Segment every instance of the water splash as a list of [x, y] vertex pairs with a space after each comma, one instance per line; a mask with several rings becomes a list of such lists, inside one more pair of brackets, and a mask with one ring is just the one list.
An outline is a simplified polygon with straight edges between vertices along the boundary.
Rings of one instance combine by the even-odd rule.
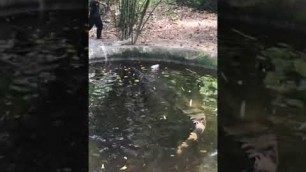
[[106, 51], [104, 43], [102, 41], [102, 45], [99, 47], [101, 47], [104, 54], [105, 59], [105, 63], [107, 63], [108, 62], [107, 51]]
[[[104, 58], [104, 61], [106, 65], [108, 61], [108, 55], [106, 45], [101, 41], [95, 40], [90, 38], [89, 41], [89, 58], [95, 58], [97, 56], [101, 58]], [[104, 54], [101, 54], [102, 53]]]

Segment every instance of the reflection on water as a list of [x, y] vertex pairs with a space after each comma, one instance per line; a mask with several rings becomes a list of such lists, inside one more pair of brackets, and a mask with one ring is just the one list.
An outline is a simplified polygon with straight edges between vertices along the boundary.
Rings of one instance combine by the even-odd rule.
[[[134, 172], [139, 171], [149, 172], [154, 171], [160, 172], [177, 171], [216, 171], [217, 167], [216, 160], [216, 79], [207, 74], [205, 70], [193, 71], [183, 66], [171, 66], [160, 64], [158, 67], [138, 62], [122, 62], [124, 63], [112, 64], [110, 68], [105, 69], [103, 64], [96, 64], [91, 66], [89, 75], [90, 83], [89, 96], [89, 158], [90, 172], [101, 171], [117, 171], [122, 170]], [[203, 115], [202, 111], [206, 114], [207, 125], [203, 136], [192, 145], [189, 146], [180, 156], [176, 154], [177, 148], [189, 135], [194, 128], [192, 119], [198, 119]]]
[[306, 133], [305, 127], [306, 115], [305, 117], [306, 89], [305, 85], [306, 77], [305, 73], [306, 65], [305, 56], [306, 58], [305, 44], [299, 38], [301, 35], [284, 31], [257, 27], [253, 29], [254, 26], [243, 25], [235, 23], [226, 23], [226, 26], [220, 26], [224, 29], [219, 36], [220, 51], [219, 62], [220, 81], [219, 92], [219, 124], [221, 128], [219, 140], [219, 169], [222, 171], [240, 171], [244, 169], [248, 169], [252, 171], [303, 171], [305, 166], [304, 163], [306, 158], [305, 139]]

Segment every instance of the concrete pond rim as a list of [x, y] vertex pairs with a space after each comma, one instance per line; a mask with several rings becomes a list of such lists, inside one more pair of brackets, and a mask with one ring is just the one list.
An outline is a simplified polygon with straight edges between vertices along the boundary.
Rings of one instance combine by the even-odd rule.
[[157, 46], [137, 45], [105, 45], [102, 41], [96, 40], [89, 40], [89, 66], [98, 63], [106, 63], [122, 61], [137, 61], [161, 63], [168, 63], [184, 65], [192, 67], [203, 68], [212, 72], [216, 73], [217, 69], [217, 56], [209, 54], [205, 52], [198, 50], [184, 48], [168, 47]]

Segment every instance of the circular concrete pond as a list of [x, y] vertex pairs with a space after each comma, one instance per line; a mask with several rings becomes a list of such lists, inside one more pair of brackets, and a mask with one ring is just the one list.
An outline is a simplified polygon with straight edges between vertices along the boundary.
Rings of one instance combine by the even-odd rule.
[[[216, 68], [216, 59], [201, 55], [205, 53], [195, 51], [160, 47], [134, 46], [105, 46], [100, 43], [95, 43], [96, 47], [90, 47], [90, 59], [89, 76], [90, 82], [89, 117], [90, 171], [96, 171], [102, 168], [106, 171], [122, 170], [131, 171], [180, 171], [184, 170], [193, 171], [217, 171], [217, 159], [216, 155], [217, 136], [216, 95], [217, 91]], [[194, 142], [187, 141], [195, 126], [192, 122], [204, 117], [206, 120], [204, 133]], [[185, 140], [189, 145], [182, 152], [178, 155], [178, 150]], [[201, 62], [198, 57], [204, 57]]]

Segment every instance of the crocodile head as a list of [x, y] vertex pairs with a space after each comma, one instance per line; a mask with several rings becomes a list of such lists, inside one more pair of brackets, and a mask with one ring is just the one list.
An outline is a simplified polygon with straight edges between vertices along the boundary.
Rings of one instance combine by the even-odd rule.
[[206, 121], [205, 116], [202, 118], [198, 119], [194, 121], [195, 128], [194, 132], [198, 134], [198, 135], [203, 133], [205, 129], [206, 125]]

